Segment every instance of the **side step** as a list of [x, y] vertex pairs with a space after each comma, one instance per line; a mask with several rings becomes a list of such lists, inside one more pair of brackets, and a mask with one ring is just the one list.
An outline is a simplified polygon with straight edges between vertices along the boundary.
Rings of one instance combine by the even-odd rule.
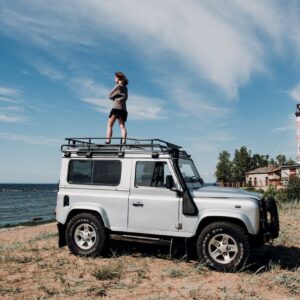
[[[165, 245], [169, 246], [169, 257], [172, 258], [173, 246], [174, 242], [174, 238], [171, 237], [167, 239], [165, 238], [161, 238], [137, 235], [119, 234], [110, 234], [110, 238], [113, 240], [122, 241], [135, 242], [147, 244], [156, 244]], [[185, 248], [185, 257], [187, 257], [187, 239], [184, 240]]]
[[131, 235], [123, 234], [125, 235], [111, 234], [110, 237], [111, 239], [116, 240], [126, 241], [133, 242], [138, 242], [152, 244], [158, 243], [159, 244], [165, 245], [169, 245], [173, 243], [173, 238], [167, 239], [157, 238], [145, 236]]

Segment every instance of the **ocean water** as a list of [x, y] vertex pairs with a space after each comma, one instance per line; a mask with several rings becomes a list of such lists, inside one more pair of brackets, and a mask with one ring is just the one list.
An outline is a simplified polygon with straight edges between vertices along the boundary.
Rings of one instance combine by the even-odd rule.
[[24, 222], [31, 221], [35, 219], [43, 220], [43, 221], [52, 219], [55, 217], [53, 212], [55, 208], [56, 204], [57, 189], [58, 185], [56, 184], [0, 184], [0, 227], [10, 224], [13, 225]]

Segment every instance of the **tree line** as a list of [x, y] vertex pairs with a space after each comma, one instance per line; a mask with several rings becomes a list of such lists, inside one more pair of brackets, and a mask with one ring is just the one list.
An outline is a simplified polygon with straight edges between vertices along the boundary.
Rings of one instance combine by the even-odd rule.
[[280, 154], [276, 156], [276, 159], [272, 158], [268, 155], [252, 154], [251, 150], [248, 150], [246, 146], [242, 146], [241, 148], [235, 150], [233, 159], [231, 160], [229, 151], [224, 150], [219, 153], [218, 163], [217, 164], [215, 174], [217, 182], [221, 183], [226, 186], [244, 186], [245, 184], [246, 173], [253, 170], [257, 168], [270, 166], [277, 167], [284, 165], [290, 165], [295, 164], [295, 161], [290, 158], [288, 160], [284, 154]]

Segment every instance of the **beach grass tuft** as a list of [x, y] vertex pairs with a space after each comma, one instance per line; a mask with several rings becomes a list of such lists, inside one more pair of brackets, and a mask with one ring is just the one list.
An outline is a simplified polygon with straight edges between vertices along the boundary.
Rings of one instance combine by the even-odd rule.
[[124, 265], [122, 261], [120, 260], [119, 260], [116, 262], [108, 265], [100, 266], [96, 267], [92, 274], [96, 279], [101, 280], [111, 280], [117, 278], [119, 279], [121, 276], [124, 270]]

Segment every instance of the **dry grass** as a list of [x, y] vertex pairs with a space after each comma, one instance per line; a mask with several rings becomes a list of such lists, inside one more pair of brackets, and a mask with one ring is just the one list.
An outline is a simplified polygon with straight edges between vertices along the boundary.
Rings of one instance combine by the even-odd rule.
[[32, 227], [15, 228], [0, 232], [0, 299], [7, 299], [117, 299], [143, 299], [147, 300], [170, 299], [288, 299], [300, 299], [300, 235], [299, 231], [300, 219], [300, 204], [283, 205], [280, 210], [281, 220], [281, 234], [274, 244], [265, 246], [255, 251], [248, 266], [244, 271], [237, 273], [223, 273], [212, 271], [194, 261], [183, 260], [184, 254], [179, 251], [173, 259], [168, 258], [168, 248], [164, 246], [135, 244], [115, 241], [110, 244], [110, 254], [103, 258], [84, 258], [71, 255], [67, 248], [58, 249], [55, 223]]

